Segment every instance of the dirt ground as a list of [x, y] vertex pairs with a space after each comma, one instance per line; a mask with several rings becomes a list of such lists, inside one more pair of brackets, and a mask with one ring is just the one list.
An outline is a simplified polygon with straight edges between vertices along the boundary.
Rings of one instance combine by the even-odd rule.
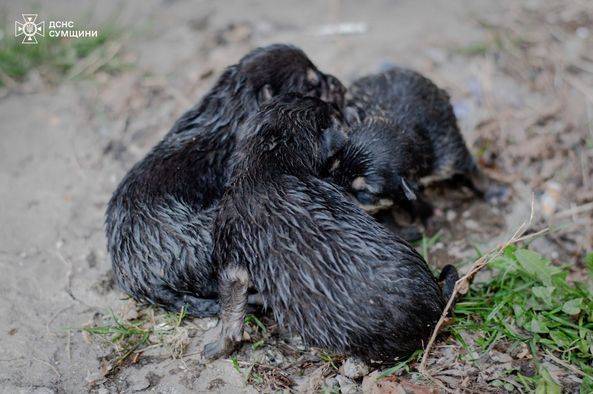
[[[224, 68], [258, 45], [285, 41], [302, 47], [319, 68], [349, 83], [357, 77], [394, 64], [409, 66], [426, 74], [450, 92], [466, 141], [490, 175], [513, 184], [513, 199], [501, 208], [470, 200], [452, 199], [441, 202], [430, 231], [442, 231], [430, 254], [430, 264], [468, 263], [475, 254], [474, 246], [485, 248], [503, 239], [528, 216], [532, 191], [542, 216], [536, 222], [556, 225], [564, 230], [542, 239], [534, 246], [549, 256], [575, 265], [575, 276], [584, 253], [591, 250], [593, 238], [591, 227], [593, 115], [592, 7], [586, 2], [557, 2], [532, 0], [524, 2], [478, 0], [432, 1], [389, 0], [368, 2], [342, 1], [198, 1], [174, 0], [73, 2], [63, 0], [36, 2], [40, 18], [78, 20], [91, 13], [91, 24], [97, 29], [117, 14], [117, 23], [125, 28], [120, 53], [132, 66], [113, 74], [99, 72], [89, 78], [48, 85], [33, 72], [22, 85], [2, 89], [0, 104], [0, 392], [98, 392], [255, 392], [227, 359], [204, 365], [198, 358], [204, 330], [214, 323], [208, 319], [185, 322], [186, 347], [182, 355], [161, 349], [145, 350], [139, 358], [109, 374], [104, 363], [110, 349], [79, 330], [111, 309], [118, 312], [134, 308], [114, 285], [105, 248], [103, 217], [107, 201], [120, 179], [168, 130], [176, 118], [200, 98]], [[301, 361], [316, 366], [306, 372], [287, 372], [295, 390], [319, 389], [312, 381], [325, 375], [310, 353], [300, 349]], [[261, 351], [269, 364], [284, 365], [290, 358], [281, 346], [269, 345]], [[351, 34], [325, 34], [324, 27], [347, 22], [357, 23], [358, 31]], [[1, 6], [15, 19], [29, 11], [26, 3], [7, 2]], [[332, 380], [344, 392], [361, 390], [360, 384]], [[486, 391], [489, 384], [478, 377], [473, 390]], [[246, 346], [238, 361], [249, 359], [252, 352]], [[464, 379], [458, 376], [449, 379], [450, 388]]]

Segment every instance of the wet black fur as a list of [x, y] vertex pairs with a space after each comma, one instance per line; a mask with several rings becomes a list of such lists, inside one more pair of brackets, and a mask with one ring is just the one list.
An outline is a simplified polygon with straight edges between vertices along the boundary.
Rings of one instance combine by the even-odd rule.
[[329, 168], [324, 174], [328, 173], [332, 181], [347, 188], [357, 199], [365, 209], [372, 211], [373, 207], [382, 206], [381, 201], [389, 201], [383, 204], [387, 207], [391, 202], [398, 206], [412, 211], [410, 200], [421, 201], [419, 179], [431, 174], [433, 168], [434, 150], [431, 142], [423, 132], [416, 127], [403, 128], [387, 119], [376, 116], [367, 116], [364, 120], [353, 124], [348, 133], [349, 140], [342, 149], [335, 155], [329, 164]]
[[227, 68], [201, 102], [178, 119], [166, 136], [139, 162], [125, 176], [113, 194], [106, 211], [106, 226], [107, 244], [117, 282], [122, 289], [137, 300], [160, 305], [171, 310], [179, 310], [184, 304], [189, 314], [197, 316], [212, 316], [218, 314], [217, 289], [217, 277], [211, 262], [212, 242], [212, 224], [227, 176], [228, 162], [240, 137], [240, 126], [249, 114], [254, 112], [271, 96], [293, 91], [315, 96], [342, 104], [345, 90], [336, 78], [319, 72], [303, 52], [292, 46], [276, 44], [252, 51], [237, 63]]
[[[352, 124], [351, 140], [342, 153], [337, 155], [333, 166], [332, 177], [340, 184], [348, 188], [364, 206], [376, 204], [379, 199], [389, 197], [400, 202], [408, 200], [402, 192], [402, 178], [410, 187], [422, 204], [419, 183], [420, 179], [444, 180], [459, 176], [467, 178], [465, 185], [481, 195], [482, 191], [475, 183], [483, 178], [463, 139], [447, 92], [417, 72], [401, 68], [393, 68], [385, 72], [364, 77], [354, 82], [349, 90], [347, 105], [347, 113]], [[358, 177], [364, 177], [369, 187], [361, 191], [352, 188], [352, 181]]]
[[237, 150], [237, 167], [223, 198], [214, 229], [215, 245], [213, 257], [220, 266], [221, 337], [205, 347], [204, 357], [211, 358], [229, 353], [241, 338], [246, 292], [250, 281], [263, 298], [265, 307], [271, 309], [278, 324], [300, 334], [307, 343], [335, 352], [351, 354], [367, 360], [392, 361], [397, 357], [408, 355], [422, 346], [428, 338], [446, 303], [446, 298], [422, 257], [410, 245], [387, 230], [352, 202], [343, 189], [319, 178], [321, 169], [326, 161], [324, 145], [327, 133], [333, 132], [331, 107], [318, 100], [291, 95], [275, 99], [248, 122], [247, 129], [254, 130], [252, 136], [241, 142]]

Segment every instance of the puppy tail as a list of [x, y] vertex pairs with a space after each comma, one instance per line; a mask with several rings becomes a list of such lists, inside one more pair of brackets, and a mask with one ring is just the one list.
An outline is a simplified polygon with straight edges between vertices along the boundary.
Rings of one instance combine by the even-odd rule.
[[459, 275], [456, 269], [453, 265], [446, 265], [442, 270], [439, 276], [438, 280], [441, 285], [442, 289], [443, 296], [447, 301], [453, 293], [454, 289], [456, 283], [459, 278]]

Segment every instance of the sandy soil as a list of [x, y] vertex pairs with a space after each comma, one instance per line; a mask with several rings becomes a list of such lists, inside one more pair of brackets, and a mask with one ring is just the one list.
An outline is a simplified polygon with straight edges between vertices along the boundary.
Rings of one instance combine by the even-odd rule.
[[[32, 77], [19, 91], [5, 92], [0, 102], [0, 269], [0, 392], [128, 392], [148, 390], [159, 392], [254, 392], [226, 359], [203, 366], [196, 353], [177, 359], [164, 354], [146, 352], [140, 361], [105, 379], [101, 373], [105, 347], [81, 334], [79, 330], [97, 314], [121, 310], [129, 305], [123, 294], [114, 288], [103, 232], [103, 213], [111, 193], [124, 173], [166, 132], [175, 119], [205, 92], [225, 65], [235, 62], [252, 47], [274, 42], [290, 42], [302, 47], [319, 67], [347, 82], [391, 64], [400, 64], [421, 70], [451, 92], [467, 143], [475, 149], [484, 146], [484, 133], [492, 133], [492, 139], [505, 137], [526, 126], [507, 114], [510, 110], [551, 108], [551, 97], [508, 77], [493, 65], [459, 54], [456, 49], [489, 40], [487, 31], [477, 20], [500, 20], [512, 9], [509, 1], [375, 1], [371, 2], [307, 1], [272, 2], [111, 1], [92, 2], [37, 1], [42, 18], [76, 20], [93, 9], [92, 23], [99, 28], [117, 11], [119, 24], [127, 27], [124, 50], [134, 66], [115, 75], [98, 74], [92, 79], [66, 82], [51, 88]], [[531, 189], [545, 194], [547, 182], [554, 177], [559, 184], [577, 182], [576, 190], [588, 186], [558, 166], [536, 183], [526, 180], [522, 169], [533, 167], [541, 173], [535, 159], [526, 158], [515, 174], [510, 164], [529, 153], [508, 151], [495, 147], [489, 165], [515, 182], [514, 202], [500, 209], [473, 201], [443, 204], [433, 226], [445, 230], [430, 259], [434, 265], [467, 260], [473, 255], [472, 244], [493, 244], [526, 217]], [[364, 22], [365, 34], [319, 36], [320, 27], [339, 22]], [[190, 321], [193, 332], [190, 345], [199, 350], [203, 331], [211, 321]], [[572, 93], [575, 124], [580, 127], [584, 101], [579, 92]], [[30, 9], [22, 4], [5, 3], [3, 7], [16, 16]], [[576, 191], [570, 191], [559, 204], [568, 208], [577, 200]], [[485, 132], [484, 125], [505, 115], [505, 123]], [[565, 254], [576, 261], [582, 249], [571, 246]]]

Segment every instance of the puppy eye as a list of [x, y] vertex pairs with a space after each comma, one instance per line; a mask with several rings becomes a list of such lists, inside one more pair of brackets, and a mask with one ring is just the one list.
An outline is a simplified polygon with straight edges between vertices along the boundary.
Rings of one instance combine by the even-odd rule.
[[374, 205], [377, 201], [378, 200], [377, 196], [376, 196], [369, 192], [365, 191], [361, 191], [354, 194], [356, 198], [361, 204], [366, 205]]

